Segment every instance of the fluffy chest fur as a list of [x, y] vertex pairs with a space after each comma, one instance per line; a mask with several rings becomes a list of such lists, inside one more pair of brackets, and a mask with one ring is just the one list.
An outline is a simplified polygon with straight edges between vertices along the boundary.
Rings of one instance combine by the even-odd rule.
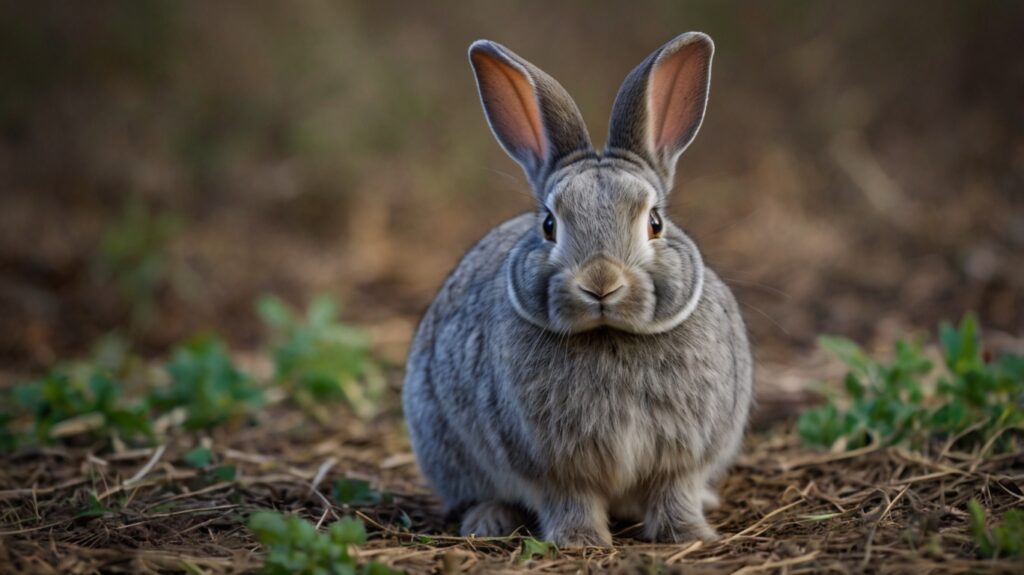
[[[686, 328], [660, 336], [638, 336], [605, 329], [565, 338], [537, 331], [531, 334], [516, 332], [503, 340], [502, 364], [499, 373], [522, 407], [524, 430], [539, 453], [537, 459], [546, 462], [543, 481], [576, 489], [583, 486], [612, 498], [641, 485], [659, 483], [681, 471], [700, 466], [714, 446], [715, 438], [729, 425], [728, 417], [734, 402], [733, 387], [720, 383], [736, 376], [728, 371], [732, 363], [716, 345], [698, 345]], [[531, 355], [535, 345], [545, 347], [545, 354]]]

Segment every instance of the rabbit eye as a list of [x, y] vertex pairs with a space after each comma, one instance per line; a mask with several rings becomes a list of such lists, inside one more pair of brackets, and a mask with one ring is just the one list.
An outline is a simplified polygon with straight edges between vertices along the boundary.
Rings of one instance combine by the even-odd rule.
[[648, 230], [648, 235], [649, 239], [654, 239], [661, 236], [663, 229], [663, 222], [657, 209], [652, 209], [649, 215]]
[[556, 221], [554, 216], [549, 210], [543, 224], [543, 230], [546, 241], [555, 241], [555, 237]]

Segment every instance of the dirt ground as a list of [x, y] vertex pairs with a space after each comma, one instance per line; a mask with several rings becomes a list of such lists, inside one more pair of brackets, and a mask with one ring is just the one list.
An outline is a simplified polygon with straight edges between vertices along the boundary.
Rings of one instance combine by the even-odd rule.
[[[198, 471], [182, 463], [182, 455], [194, 445], [192, 437], [181, 437], [163, 447], [98, 453], [94, 446], [54, 447], [5, 459], [0, 476], [0, 505], [3, 521], [0, 537], [0, 573], [174, 572], [231, 573], [251, 571], [261, 565], [261, 551], [243, 522], [250, 511], [263, 508], [289, 511], [320, 523], [355, 513], [367, 523], [371, 539], [357, 554], [414, 573], [445, 572], [656, 573], [1020, 573], [1021, 561], [978, 559], [965, 512], [967, 499], [977, 498], [994, 513], [1021, 505], [1024, 455], [1016, 453], [981, 460], [974, 454], [950, 451], [931, 458], [899, 448], [832, 453], [804, 449], [788, 424], [777, 424], [749, 433], [743, 456], [721, 487], [722, 507], [708, 517], [724, 538], [713, 544], [655, 545], [634, 539], [635, 526], [617, 525], [613, 549], [564, 550], [554, 557], [520, 560], [521, 537], [468, 539], [455, 536], [417, 472], [401, 422], [395, 411], [369, 422], [340, 418], [318, 424], [306, 413], [278, 405], [263, 413], [257, 426], [217, 431], [205, 439], [219, 463], [237, 467], [234, 481], [203, 481]], [[393, 496], [386, 504], [357, 507], [340, 506], [330, 500], [330, 486], [337, 478], [368, 479], [374, 488]], [[91, 491], [108, 512], [80, 517]]]

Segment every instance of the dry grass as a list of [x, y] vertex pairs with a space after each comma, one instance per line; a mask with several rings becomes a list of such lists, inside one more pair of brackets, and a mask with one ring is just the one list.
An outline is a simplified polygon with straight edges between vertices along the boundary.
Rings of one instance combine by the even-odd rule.
[[[750, 435], [744, 456], [722, 487], [723, 508], [710, 516], [724, 538], [713, 544], [655, 545], [632, 539], [636, 526], [617, 525], [615, 548], [562, 551], [556, 558], [520, 562], [521, 538], [467, 539], [455, 536], [418, 475], [399, 419], [394, 412], [367, 423], [338, 417], [328, 423], [281, 404], [260, 415], [259, 424], [219, 430], [205, 439], [220, 464], [236, 466], [238, 473], [234, 481], [210, 481], [182, 462], [183, 453], [195, 446], [193, 437], [176, 437], [165, 448], [100, 452], [93, 446], [55, 447], [4, 457], [0, 464], [0, 572], [37, 573], [147, 572], [183, 571], [216, 573], [253, 571], [259, 567], [262, 553], [244, 523], [250, 511], [267, 508], [297, 513], [315, 522], [331, 522], [341, 515], [356, 513], [366, 521], [372, 538], [359, 554], [413, 572], [511, 571], [574, 572], [800, 573], [937, 573], [1020, 572], [1024, 564], [1010, 560], [979, 559], [967, 524], [966, 503], [974, 497], [995, 515], [1024, 502], [1024, 453], [981, 459], [974, 454], [951, 452], [929, 457], [897, 448], [840, 453], [811, 452], [803, 448], [786, 423]], [[330, 484], [342, 477], [370, 479], [376, 488], [394, 495], [392, 503], [352, 510], [330, 501]], [[95, 516], [78, 516], [88, 506], [90, 493], [112, 511]], [[411, 530], [400, 526], [403, 512], [412, 522]]]

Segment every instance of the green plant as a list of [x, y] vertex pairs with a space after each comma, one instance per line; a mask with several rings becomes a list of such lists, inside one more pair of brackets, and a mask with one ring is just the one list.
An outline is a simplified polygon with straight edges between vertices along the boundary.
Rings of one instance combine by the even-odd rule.
[[201, 478], [206, 483], [233, 481], [237, 475], [237, 468], [233, 466], [223, 465], [213, 465], [215, 457], [213, 452], [209, 447], [200, 446], [189, 451], [184, 454], [183, 459], [186, 464], [194, 469], [205, 470]]
[[[172, 412], [181, 412], [186, 430], [207, 429], [252, 412], [264, 399], [264, 387], [236, 366], [221, 339], [210, 335], [193, 339], [176, 348], [164, 368], [169, 380], [160, 385], [146, 377], [140, 381], [150, 384], [144, 396], [133, 401], [123, 397], [123, 381], [134, 381], [134, 370], [140, 367], [123, 340], [109, 337], [101, 340], [89, 360], [58, 365], [42, 378], [0, 393], [0, 451], [11, 451], [24, 439], [43, 441], [84, 433], [130, 440], [154, 435], [151, 418]], [[361, 415], [371, 413], [384, 386], [381, 371], [369, 354], [369, 340], [362, 332], [336, 321], [336, 307], [327, 297], [314, 300], [304, 318], [296, 318], [278, 299], [266, 298], [260, 304], [260, 315], [277, 330], [278, 343], [274, 347], [275, 380], [301, 402], [314, 406], [331, 399], [349, 402]], [[380, 498], [381, 494], [355, 484], [342, 489], [356, 504], [367, 497]], [[212, 454], [199, 449], [188, 454], [186, 463], [201, 468], [208, 468]], [[215, 467], [207, 473], [215, 479], [230, 480], [235, 476], [233, 467]]]
[[805, 411], [798, 420], [798, 432], [808, 445], [833, 446], [840, 442], [850, 449], [872, 444], [886, 445], [907, 442], [916, 447], [923, 447], [932, 439], [956, 438], [963, 441], [985, 442], [990, 440], [1001, 450], [1011, 449], [1016, 438], [1003, 432], [1024, 423], [1024, 357], [1007, 355], [995, 361], [986, 361], [980, 345], [977, 321], [968, 314], [957, 329], [947, 323], [941, 326], [939, 336], [944, 359], [944, 369], [936, 374], [935, 365], [924, 354], [919, 343], [897, 342], [895, 358], [887, 362], [874, 360], [852, 341], [836, 337], [821, 337], [818, 344], [842, 360], [849, 370], [844, 377], [844, 396], [830, 398], [824, 405]]
[[556, 558], [559, 552], [558, 548], [553, 542], [547, 541], [542, 541], [528, 537], [523, 539], [520, 554], [518, 558], [519, 562], [526, 562], [538, 556], [544, 558]]
[[157, 293], [166, 286], [175, 284], [180, 278], [171, 265], [167, 252], [168, 244], [181, 226], [177, 217], [154, 211], [142, 202], [134, 201], [126, 204], [121, 215], [103, 233], [92, 260], [92, 267], [99, 280], [112, 284], [122, 298], [131, 306], [132, 318], [137, 325], [145, 325], [154, 317]]
[[390, 494], [380, 492], [371, 488], [369, 482], [365, 480], [343, 478], [336, 480], [333, 486], [333, 494], [334, 498], [338, 503], [356, 506], [376, 505], [382, 503], [386, 504], [391, 502], [392, 498]]
[[998, 525], [988, 528], [986, 524], [986, 512], [977, 500], [973, 499], [969, 502], [970, 526], [980, 553], [986, 557], [1024, 556], [1024, 509], [1012, 509], [1007, 511]]
[[143, 405], [124, 401], [121, 396], [121, 387], [113, 378], [95, 368], [80, 365], [77, 369], [57, 367], [40, 380], [17, 386], [12, 391], [14, 403], [32, 416], [32, 435], [37, 440], [46, 442], [74, 430], [86, 431], [108, 436], [115, 433], [125, 439], [151, 435], [152, 431], [146, 410]]
[[365, 543], [367, 536], [363, 523], [356, 518], [344, 518], [330, 525], [326, 532], [321, 532], [311, 523], [293, 515], [284, 515], [274, 512], [257, 512], [249, 519], [249, 527], [267, 551], [262, 573], [270, 575], [312, 574], [335, 575], [348, 574], [387, 575], [400, 573], [382, 564], [373, 562], [360, 565], [351, 552], [352, 547]]
[[103, 505], [98, 498], [95, 492], [91, 492], [88, 496], [87, 506], [76, 514], [75, 518], [101, 517], [115, 512], [115, 510]]
[[24, 443], [46, 442], [69, 436], [86, 434], [96, 437], [109, 437], [115, 435], [126, 441], [150, 437], [152, 432], [145, 406], [138, 401], [124, 397], [122, 380], [135, 366], [125, 343], [117, 336], [105, 336], [98, 341], [88, 359], [61, 363], [36, 380], [18, 385], [0, 394], [0, 451], [9, 451]]
[[297, 316], [286, 304], [276, 297], [264, 297], [257, 304], [258, 313], [272, 332], [275, 380], [287, 390], [297, 402], [308, 407], [318, 405], [325, 401], [342, 401], [348, 404], [360, 415], [370, 415], [374, 412], [384, 387], [384, 380], [380, 370], [369, 351], [369, 338], [360, 330], [337, 321], [338, 310], [335, 302], [329, 297], [321, 296], [312, 301], [303, 317]]
[[184, 462], [191, 467], [199, 469], [209, 466], [213, 460], [213, 453], [208, 447], [197, 447], [185, 453], [183, 457]]
[[210, 428], [232, 418], [246, 414], [263, 401], [263, 391], [252, 378], [238, 369], [232, 361], [223, 343], [217, 337], [208, 336], [195, 339], [177, 349], [166, 366], [166, 370], [171, 379], [170, 385], [154, 388], [149, 395], [150, 404], [161, 410], [184, 408], [186, 412], [185, 427], [190, 430]]

